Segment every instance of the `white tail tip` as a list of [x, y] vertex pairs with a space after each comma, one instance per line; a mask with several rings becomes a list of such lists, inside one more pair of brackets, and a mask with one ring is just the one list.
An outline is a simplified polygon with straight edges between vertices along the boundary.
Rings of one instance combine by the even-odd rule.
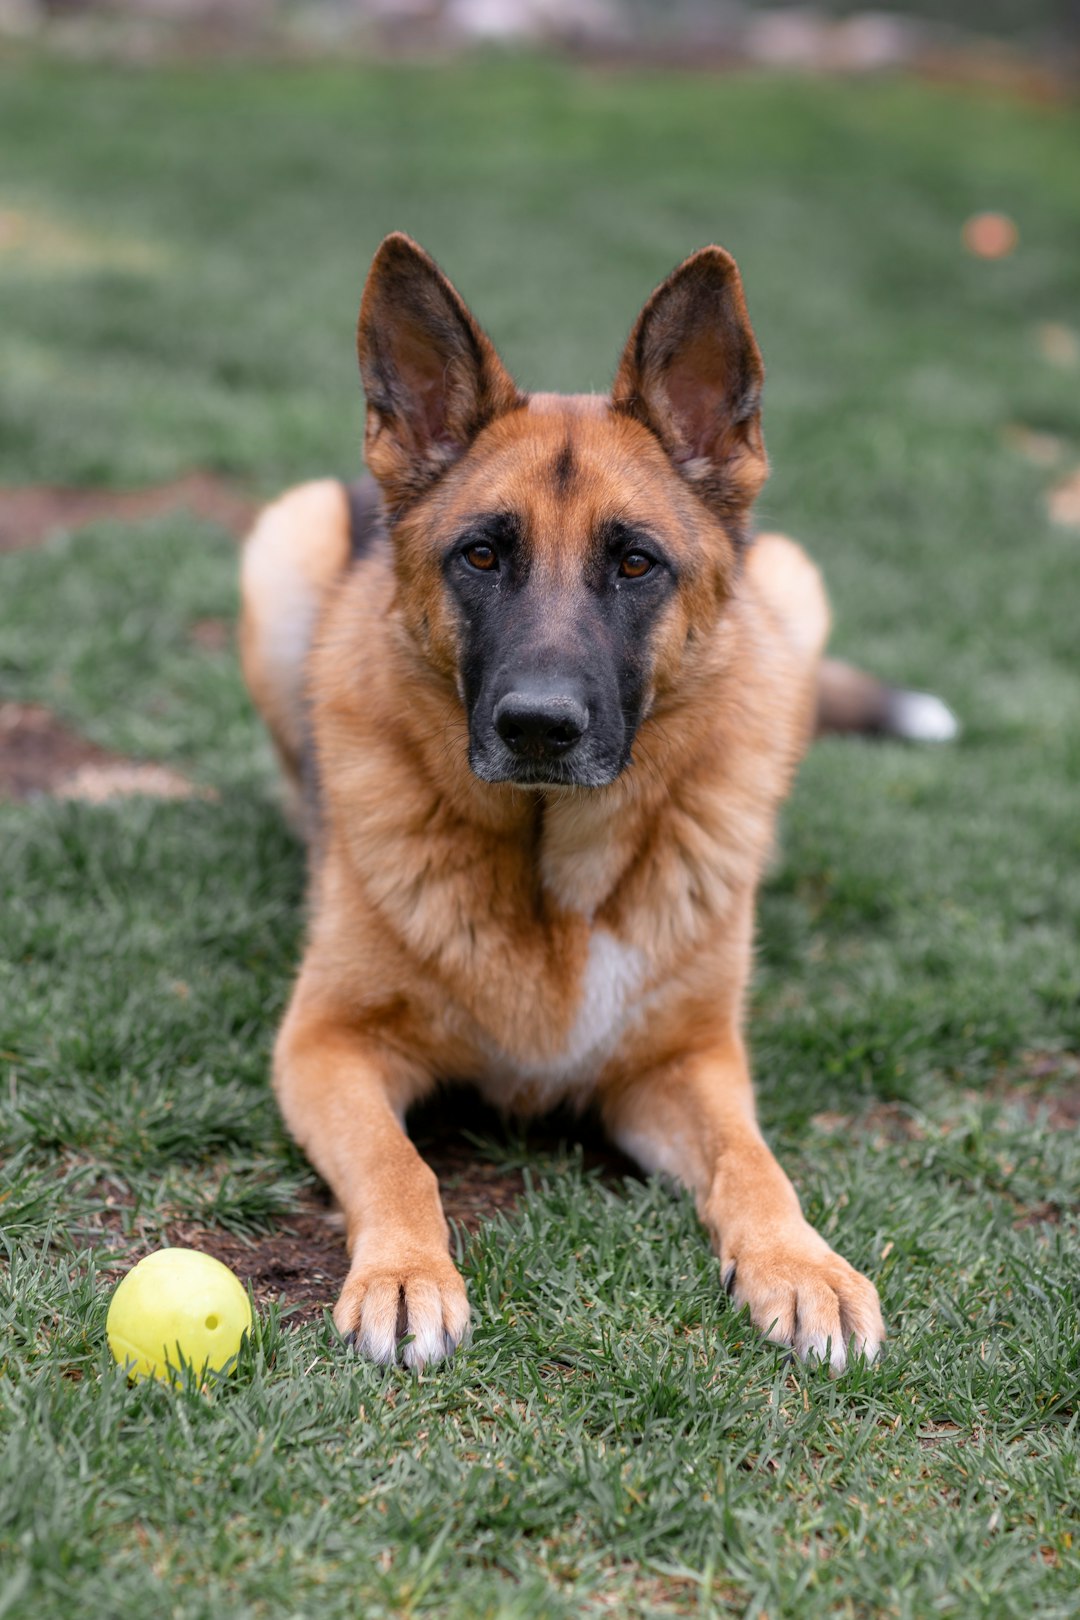
[[957, 717], [941, 699], [931, 694], [895, 689], [889, 696], [888, 729], [893, 735], [920, 742], [948, 742], [958, 738], [960, 727]]

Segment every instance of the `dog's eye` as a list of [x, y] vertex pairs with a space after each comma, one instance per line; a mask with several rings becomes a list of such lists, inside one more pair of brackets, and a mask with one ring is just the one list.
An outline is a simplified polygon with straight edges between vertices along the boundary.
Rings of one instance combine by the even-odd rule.
[[472, 567], [481, 571], [489, 571], [497, 567], [497, 558], [494, 548], [487, 544], [477, 543], [466, 548], [463, 554], [467, 563]]
[[638, 579], [650, 572], [654, 566], [654, 560], [642, 552], [630, 552], [623, 557], [619, 570], [620, 576], [629, 579]]

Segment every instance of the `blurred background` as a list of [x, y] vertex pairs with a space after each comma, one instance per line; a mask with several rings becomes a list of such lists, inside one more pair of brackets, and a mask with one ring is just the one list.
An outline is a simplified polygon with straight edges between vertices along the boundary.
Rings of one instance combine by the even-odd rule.
[[901, 0], [887, 7], [872, 7], [853, 0], [827, 0], [817, 5], [793, 6], [782, 0], [3, 0], [0, 17], [9, 36], [42, 37], [68, 48], [107, 43], [132, 56], [162, 48], [273, 49], [315, 53], [330, 49], [422, 49], [484, 41], [536, 44], [698, 60], [702, 51], [775, 66], [877, 68], [978, 48], [988, 60], [1005, 42], [1049, 55], [1076, 44], [1078, 13], [1075, 0]]

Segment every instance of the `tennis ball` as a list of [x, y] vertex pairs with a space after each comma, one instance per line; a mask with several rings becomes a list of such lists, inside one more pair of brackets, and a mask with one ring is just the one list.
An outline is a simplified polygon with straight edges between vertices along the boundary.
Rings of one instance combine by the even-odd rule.
[[252, 1314], [246, 1291], [232, 1271], [217, 1259], [190, 1248], [164, 1248], [145, 1257], [122, 1279], [114, 1291], [107, 1317], [107, 1336], [113, 1356], [134, 1377], [171, 1381], [182, 1360], [200, 1374], [225, 1371], [240, 1349], [242, 1337], [252, 1327]]

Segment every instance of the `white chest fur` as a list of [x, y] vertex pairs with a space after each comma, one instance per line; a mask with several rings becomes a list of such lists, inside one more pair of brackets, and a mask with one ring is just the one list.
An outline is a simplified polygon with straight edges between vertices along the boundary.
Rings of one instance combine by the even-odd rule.
[[[584, 1101], [604, 1066], [641, 1012], [640, 995], [647, 967], [644, 952], [620, 942], [609, 930], [598, 926], [592, 934], [577, 1010], [566, 1039], [558, 1052], [530, 1057], [489, 1049], [489, 1068], [481, 1087], [496, 1105], [519, 1105], [538, 1112], [569, 1097]], [[529, 986], [522, 986], [522, 994], [530, 994]]]

